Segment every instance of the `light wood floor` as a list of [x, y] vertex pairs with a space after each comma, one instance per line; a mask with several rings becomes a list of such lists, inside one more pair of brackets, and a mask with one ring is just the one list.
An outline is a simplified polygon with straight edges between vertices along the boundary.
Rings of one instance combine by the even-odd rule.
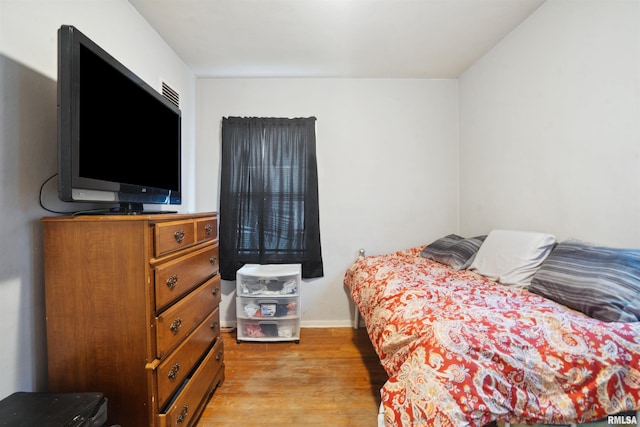
[[364, 328], [356, 330], [349, 328], [322, 329], [302, 328], [300, 344], [288, 343], [236, 342], [235, 333], [222, 332], [225, 349], [226, 379], [211, 398], [198, 423], [198, 427], [218, 426], [287, 427], [305, 426], [360, 427], [376, 427], [380, 401], [379, 390], [387, 378], [372, 347]]

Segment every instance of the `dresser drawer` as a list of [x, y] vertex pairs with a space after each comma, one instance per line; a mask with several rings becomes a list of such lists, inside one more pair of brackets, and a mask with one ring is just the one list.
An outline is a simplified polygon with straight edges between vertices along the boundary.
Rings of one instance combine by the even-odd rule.
[[181, 427], [194, 425], [195, 418], [201, 411], [208, 398], [213, 387], [223, 379], [223, 340], [219, 339], [196, 370], [183, 384], [179, 392], [167, 407], [158, 416], [158, 427]]
[[162, 309], [210, 277], [216, 274], [218, 270], [218, 245], [213, 245], [197, 250], [177, 259], [155, 266], [155, 290], [156, 310]]
[[154, 229], [154, 251], [156, 257], [190, 246], [196, 242], [196, 234], [193, 220], [175, 221], [155, 224]]
[[212, 216], [211, 218], [201, 219], [196, 222], [196, 240], [197, 242], [216, 239], [217, 237], [217, 218]]
[[214, 308], [218, 307], [221, 299], [220, 276], [216, 275], [175, 304], [157, 316], [156, 321], [157, 358], [162, 359], [180, 343]]
[[178, 386], [182, 383], [193, 368], [213, 342], [220, 337], [219, 318], [219, 310], [216, 309], [196, 328], [194, 332], [185, 339], [185, 341], [160, 364], [157, 370], [158, 394], [158, 405], [161, 407], [166, 403]]

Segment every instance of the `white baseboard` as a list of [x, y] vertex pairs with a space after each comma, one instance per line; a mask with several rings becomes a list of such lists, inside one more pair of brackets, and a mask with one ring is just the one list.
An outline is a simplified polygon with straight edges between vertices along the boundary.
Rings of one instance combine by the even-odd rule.
[[[304, 321], [304, 319], [301, 323], [301, 328], [352, 328], [352, 322], [349, 320], [331, 320], [327, 321], [317, 320]], [[221, 321], [221, 327], [224, 329], [231, 329], [237, 327], [237, 321]]]
[[352, 322], [349, 320], [336, 320], [324, 321], [320, 320], [304, 321], [304, 319], [301, 323], [301, 328], [341, 328], [352, 327]]

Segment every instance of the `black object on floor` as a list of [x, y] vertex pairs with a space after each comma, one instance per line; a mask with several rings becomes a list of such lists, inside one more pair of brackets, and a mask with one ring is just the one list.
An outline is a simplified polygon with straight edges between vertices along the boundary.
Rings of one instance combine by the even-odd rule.
[[50, 393], [28, 392], [17, 392], [0, 401], [0, 427], [102, 427], [106, 424], [107, 416], [107, 400], [102, 393]]

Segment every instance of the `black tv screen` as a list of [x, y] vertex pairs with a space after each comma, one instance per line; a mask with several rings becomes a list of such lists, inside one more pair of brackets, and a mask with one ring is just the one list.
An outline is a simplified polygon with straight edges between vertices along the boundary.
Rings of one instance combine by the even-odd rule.
[[59, 31], [58, 101], [59, 197], [65, 201], [104, 202], [141, 209], [142, 204], [181, 204], [181, 114], [179, 108], [133, 73], [73, 26], [62, 26]]

